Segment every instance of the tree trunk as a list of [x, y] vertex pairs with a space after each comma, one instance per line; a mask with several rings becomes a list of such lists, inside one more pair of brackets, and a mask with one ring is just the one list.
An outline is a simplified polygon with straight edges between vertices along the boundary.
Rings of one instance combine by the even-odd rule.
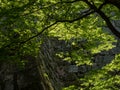
[[[62, 85], [61, 84], [61, 83], [57, 77], [55, 70], [56, 68], [55, 64], [56, 66], [57, 64], [55, 62], [55, 58], [53, 58], [52, 54], [54, 51], [54, 49], [51, 53], [50, 49], [51, 50], [53, 46], [52, 47], [50, 40], [48, 39], [50, 38], [46, 39], [44, 44], [42, 44], [38, 57], [36, 60], [37, 66], [39, 72], [41, 84], [42, 84], [43, 90], [61, 90]], [[54, 65], [52, 64], [54, 63]]]
[[19, 90], [19, 89], [17, 81], [17, 72], [14, 72], [13, 77], [13, 87], [14, 85], [13, 89], [15, 90]]

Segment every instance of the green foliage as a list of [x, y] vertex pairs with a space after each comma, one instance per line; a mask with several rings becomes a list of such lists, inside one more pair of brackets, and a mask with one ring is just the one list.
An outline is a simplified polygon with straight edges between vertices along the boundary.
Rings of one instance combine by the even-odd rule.
[[36, 20], [42, 17], [42, 15], [40, 16], [36, 13], [38, 12], [33, 13], [29, 13], [35, 11], [36, 8], [37, 10], [37, 6], [32, 5], [35, 4], [33, 3], [37, 4], [37, 0], [36, 2], [33, 0], [29, 1], [29, 0], [18, 1], [20, 0], [13, 1], [9, 0], [2, 0], [4, 1], [0, 1], [1, 6], [0, 13], [1, 13], [0, 16], [0, 61], [3, 62], [7, 62], [15, 64], [18, 63], [17, 65], [21, 67], [22, 66], [23, 68], [24, 64], [24, 56], [29, 55], [36, 57], [38, 53], [39, 48], [41, 43], [37, 38], [35, 38], [30, 41], [26, 42], [30, 37], [36, 35], [36, 32], [37, 34], [39, 30], [37, 30], [37, 28], [41, 29], [41, 26], [39, 26], [40, 20], [39, 22]]
[[105, 66], [101, 69], [91, 71], [87, 73], [86, 74], [83, 79], [82, 77], [80, 80], [80, 82], [82, 82], [80, 85], [80, 86], [81, 87], [77, 87], [77, 89], [76, 88], [75, 86], [72, 86], [64, 88], [63, 90], [72, 90], [78, 90], [78, 89], [79, 88], [80, 88], [79, 90], [115, 90], [119, 90], [120, 86], [120, 67], [119, 69], [120, 65], [120, 61], [119, 63], [120, 59], [120, 54], [116, 55], [115, 59], [110, 63]]
[[119, 71], [120, 71], [119, 67], [120, 65], [119, 61], [120, 59], [120, 55], [116, 55], [115, 59], [109, 64], [105, 66], [100, 70], [101, 69], [97, 70], [96, 70], [89, 72], [86, 74], [84, 79], [80, 79], [81, 82], [82, 80], [83, 84], [81, 84], [81, 87], [84, 87], [83, 90], [89, 89], [90, 90], [119, 90], [120, 86], [119, 88], [120, 78]]
[[72, 85], [63, 89], [61, 90], [78, 90], [78, 88], [76, 86]]
[[[0, 0], [0, 62], [7, 62], [15, 64], [20, 68], [24, 68], [24, 56], [32, 56], [37, 57], [39, 50], [40, 44], [44, 41], [43, 37], [49, 35], [47, 36], [57, 37], [60, 39], [58, 40], [63, 40], [67, 43], [66, 46], [69, 50], [57, 52], [56, 54], [58, 57], [70, 62], [73, 61], [78, 65], [83, 65], [85, 64], [92, 65], [91, 59], [92, 60], [94, 55], [101, 52], [102, 51], [106, 51], [111, 49], [116, 46], [112, 44], [117, 41], [115, 39], [110, 33], [103, 31], [103, 26], [106, 26], [105, 22], [100, 16], [97, 12], [97, 11], [90, 8], [86, 1], [90, 2], [91, 4], [96, 6], [98, 8], [100, 7], [104, 0], [49, 0], [21, 0], [23, 1], [17, 0]], [[67, 87], [69, 88], [65, 88], [62, 90], [77, 90], [80, 88], [80, 90], [118, 90], [120, 79], [119, 81], [120, 76], [117, 74], [112, 76], [115, 72], [119, 72], [119, 68], [120, 64], [119, 61], [120, 55], [118, 55], [111, 63], [103, 67], [102, 69], [88, 72], [85, 76], [84, 78], [80, 78], [80, 81], [83, 82], [80, 86], [80, 87], [74, 85]], [[111, 5], [107, 4], [101, 9], [108, 17], [111, 20], [118, 20], [120, 14], [118, 8], [114, 7]], [[55, 22], [57, 22], [53, 25], [51, 24]], [[91, 12], [91, 14], [90, 15], [87, 13]]]
[[[62, 53], [58, 53], [56, 54], [65, 60], [70, 61], [75, 61], [77, 65], [88, 64], [92, 65], [91, 60], [93, 55], [97, 53], [100, 53], [102, 51], [108, 50], [113, 48], [114, 47], [113, 42], [117, 42], [116, 41], [113, 36], [109, 35], [109, 34], [104, 32], [103, 30], [102, 32], [102, 28], [98, 28], [97, 25], [100, 22], [95, 22], [98, 21], [98, 17], [96, 17], [92, 15], [86, 19], [84, 19], [80, 21], [75, 22], [71, 24], [67, 23], [67, 27], [66, 28], [66, 24], [61, 24], [61, 23], [54, 27], [52, 27], [56, 29], [52, 29], [49, 33], [50, 36], [58, 37], [61, 40], [66, 40], [66, 42], [68, 42], [70, 46], [71, 51], [66, 51]], [[63, 57], [66, 56], [68, 57]]]

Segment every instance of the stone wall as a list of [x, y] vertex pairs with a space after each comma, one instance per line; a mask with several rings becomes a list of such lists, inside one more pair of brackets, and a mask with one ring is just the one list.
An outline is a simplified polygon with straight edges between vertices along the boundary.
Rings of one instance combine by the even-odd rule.
[[[105, 65], [109, 63], [114, 59], [115, 55], [120, 53], [120, 42], [119, 38], [117, 43], [115, 43], [116, 47], [108, 51], [103, 51], [100, 53], [95, 55], [93, 61], [93, 66], [85, 65], [77, 66], [63, 60], [55, 55], [58, 52], [68, 51], [70, 50], [70, 46], [63, 40], [58, 40], [58, 38], [52, 37], [46, 37], [44, 38], [44, 42], [41, 46], [39, 54], [37, 59], [33, 57], [29, 56], [24, 57], [28, 60], [28, 62], [23, 70], [16, 70], [14, 65], [10, 64], [9, 63], [5, 64], [4, 63], [0, 65], [0, 90], [61, 90], [61, 87], [70, 85], [71, 84], [77, 84], [81, 83], [77, 80], [77, 76], [82, 77], [84, 76], [84, 73], [88, 72], [88, 71], [102, 68]], [[14, 83], [17, 82], [16, 84]], [[14, 89], [17, 88], [19, 89]], [[106, 27], [105, 29], [107, 29]], [[16, 86], [18, 87], [15, 87]]]
[[[117, 43], [113, 43], [117, 46], [116, 47], [110, 50], [106, 51], [102, 51], [102, 52], [95, 55], [93, 60], [91, 61], [93, 61], [93, 65], [92, 66], [86, 65], [76, 66], [74, 63], [74, 65], [71, 63], [65, 61], [55, 56], [55, 55], [57, 52], [68, 51], [70, 50], [68, 46], [67, 47], [67, 43], [63, 40], [57, 40], [59, 39], [54, 37], [50, 37], [48, 38], [47, 38], [42, 49], [42, 50], [44, 53], [44, 55], [48, 55], [45, 60], [48, 60], [45, 62], [49, 62], [47, 61], [50, 60], [50, 63], [48, 63], [52, 65], [49, 66], [45, 68], [48, 68], [52, 66], [51, 70], [50, 70], [52, 74], [49, 73], [49, 68], [48, 71], [49, 74], [47, 74], [51, 77], [52, 81], [54, 76], [55, 80], [55, 81], [59, 81], [61, 82], [61, 86], [67, 86], [71, 84], [73, 84], [77, 82], [78, 83], [79, 83], [81, 82], [77, 81], [77, 77], [83, 77], [85, 73], [91, 70], [100, 69], [107, 64], [108, 64], [114, 59], [115, 55], [120, 53], [120, 49], [119, 48], [120, 46], [119, 39]], [[49, 59], [47, 59], [48, 57]], [[55, 90], [57, 90], [56, 88]]]

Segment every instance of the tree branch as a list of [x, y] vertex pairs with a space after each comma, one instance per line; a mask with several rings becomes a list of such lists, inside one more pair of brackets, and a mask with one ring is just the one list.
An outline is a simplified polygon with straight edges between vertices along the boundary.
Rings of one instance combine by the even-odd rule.
[[107, 2], [105, 0], [99, 7], [98, 9], [100, 10], [104, 7], [103, 6], [107, 4]]
[[[40, 35], [46, 30], [51, 27], [58, 23], [59, 22], [67, 22], [72, 23], [79, 20], [84, 18], [88, 16], [93, 13], [95, 12], [93, 11], [87, 13], [85, 10], [86, 14], [84, 14], [81, 16], [77, 18], [70, 20], [55, 20], [57, 21], [52, 24], [42, 29], [41, 32], [37, 33], [36, 35], [32, 36], [26, 40], [19, 42], [18, 41], [18, 45], [24, 44], [25, 43]], [[15, 43], [17, 42], [11, 42], [11, 43], [1, 48], [11, 47], [9, 46], [11, 46]], [[84, 12], [83, 11], [83, 13], [84, 13]]]
[[104, 19], [108, 27], [114, 35], [116, 35], [119, 39], [120, 37], [120, 33], [112, 24], [109, 19], [105, 14], [106, 13], [104, 13], [94, 5], [91, 4], [88, 0], [84, 0], [86, 3], [87, 5], [88, 3], [89, 7], [99, 14], [102, 18], [103, 19]]
[[33, 36], [24, 41], [20, 42], [20, 44], [24, 44], [25, 43], [38, 36], [42, 34], [44, 31], [53, 26], [58, 23], [56, 22], [55, 22], [50, 25], [44, 28], [42, 29], [44, 30], [40, 30], [42, 31]]
[[115, 6], [119, 9], [120, 9], [120, 0], [104, 0], [108, 3], [106, 4], [111, 4]]
[[67, 22], [72, 23], [79, 20], [84, 18], [88, 16], [93, 13], [94, 13], [94, 11], [90, 11], [92, 12], [89, 12], [81, 16], [80, 16], [77, 18], [70, 20], [57, 20], [57, 22]]
[[21, 44], [25, 43], [38, 36], [41, 34], [47, 29], [51, 27], [59, 22], [67, 22], [71, 23], [75, 21], [79, 20], [86, 17], [91, 14], [95, 12], [93, 11], [90, 12], [85, 14], [84, 15], [72, 20], [55, 20], [57, 21], [52, 24], [44, 28], [42, 31], [35, 35], [24, 41], [20, 42], [20, 44]]
[[37, 33], [36, 35], [32, 36], [26, 40], [19, 42], [12, 42], [7, 45], [0, 48], [1, 49], [5, 48], [9, 48], [11, 46], [16, 43], [16, 45], [21, 45], [27, 42], [40, 35], [47, 29], [51, 27], [56, 24], [58, 23], [56, 22], [54, 22], [54, 23], [42, 29], [41, 32]]

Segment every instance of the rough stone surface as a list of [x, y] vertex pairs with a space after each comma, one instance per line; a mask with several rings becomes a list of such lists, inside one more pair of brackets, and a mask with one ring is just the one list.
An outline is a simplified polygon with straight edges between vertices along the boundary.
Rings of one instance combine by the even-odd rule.
[[[30, 61], [26, 64], [26, 68], [20, 71], [18, 69], [17, 72], [16, 81], [19, 88], [19, 90], [48, 90], [44, 88], [46, 88], [51, 86], [51, 88], [54, 88], [50, 90], [61, 90], [62, 85], [63, 86], [67, 86], [71, 84], [71, 85], [77, 82], [73, 82], [76, 81], [76, 75], [80, 77], [83, 77], [85, 73], [91, 70], [99, 69], [101, 68], [112, 61], [114, 59], [115, 55], [120, 53], [120, 41], [119, 39], [117, 43], [115, 43], [116, 47], [108, 51], [104, 51], [96, 55], [93, 60], [93, 65], [91, 66], [87, 65], [83, 65], [79, 66], [71, 65], [71, 63], [64, 61], [61, 59], [55, 56], [55, 53], [65, 51], [63, 52], [67, 51], [66, 52], [71, 50], [69, 44], [67, 43], [63, 40], [58, 40], [58, 38], [48, 38], [50, 37], [46, 38], [44, 44], [43, 42], [42, 46], [39, 57], [38, 56], [37, 65], [36, 63], [32, 57], [28, 56], [25, 57]], [[14, 90], [14, 74], [16, 70], [15, 71], [15, 66], [14, 66], [10, 64], [4, 64], [4, 63], [0, 65], [0, 90]], [[44, 73], [44, 75], [40, 74], [43, 73]], [[106, 26], [105, 28], [107, 29]], [[45, 80], [47, 81], [44, 81]]]

